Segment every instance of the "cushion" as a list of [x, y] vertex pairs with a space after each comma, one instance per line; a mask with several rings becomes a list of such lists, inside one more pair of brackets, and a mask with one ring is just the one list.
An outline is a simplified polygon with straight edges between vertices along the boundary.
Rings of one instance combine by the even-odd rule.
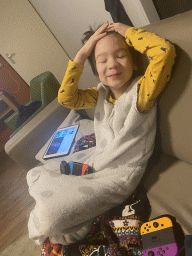
[[[71, 110], [66, 118], [57, 129], [62, 128], [69, 126], [78, 124], [80, 125], [74, 142], [70, 152], [71, 155], [74, 152], [75, 146], [78, 140], [87, 135], [94, 133], [94, 121], [89, 119], [85, 119], [75, 110]], [[43, 156], [51, 140], [53, 135], [52, 135], [46, 143], [42, 148], [37, 154], [35, 157], [38, 160], [42, 163], [44, 163], [44, 164], [52, 160], [50, 159], [47, 160], [43, 159]], [[61, 159], [61, 161], [63, 157], [59, 157], [61, 158], [57, 158], [57, 160]]]
[[168, 155], [164, 153], [161, 154], [157, 152], [155, 158], [153, 157], [149, 160], [149, 164], [144, 177], [144, 183], [151, 206], [151, 210], [152, 210], [150, 218], [151, 219], [155, 218], [160, 215], [169, 214], [175, 217], [177, 221], [181, 226], [185, 234], [192, 234], [192, 188], [191, 184], [192, 178], [192, 166], [189, 164], [174, 157]]
[[192, 10], [169, 18], [153, 24], [148, 25], [142, 28], [150, 32], [157, 33], [158, 35], [171, 41], [175, 46], [177, 56], [172, 71], [170, 80], [167, 84], [159, 99], [159, 111], [158, 115], [159, 121], [159, 135], [163, 152], [186, 162], [192, 164], [192, 122], [191, 114], [192, 80], [192, 74], [191, 70], [192, 64], [192, 50], [191, 46], [192, 38], [191, 28], [192, 20]]

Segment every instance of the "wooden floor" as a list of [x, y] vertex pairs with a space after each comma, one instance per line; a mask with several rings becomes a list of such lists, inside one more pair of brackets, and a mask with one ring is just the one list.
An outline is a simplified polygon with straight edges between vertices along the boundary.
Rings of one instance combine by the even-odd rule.
[[35, 201], [30, 196], [28, 192], [28, 186], [26, 180], [26, 175], [28, 170], [19, 165], [9, 158], [3, 149], [0, 153], [0, 253], [7, 247], [17, 240], [22, 236], [28, 233], [27, 226], [29, 215], [35, 204]]

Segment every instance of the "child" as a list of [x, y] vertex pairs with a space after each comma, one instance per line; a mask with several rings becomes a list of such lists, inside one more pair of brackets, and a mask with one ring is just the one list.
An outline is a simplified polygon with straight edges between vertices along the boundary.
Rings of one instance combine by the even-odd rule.
[[90, 35], [90, 38], [78, 52], [73, 61], [69, 60], [69, 65], [60, 89], [58, 95], [58, 101], [62, 104], [69, 108], [78, 109], [84, 109], [96, 106], [98, 97], [98, 89], [94, 87], [90, 89], [82, 90], [78, 90], [78, 81], [83, 70], [83, 66], [86, 60], [89, 59], [93, 72], [101, 83], [110, 88], [107, 100], [113, 104], [122, 95], [132, 82], [133, 78], [133, 72], [138, 69], [137, 64], [131, 55], [132, 46], [138, 51], [142, 53], [146, 53], [150, 61], [150, 63], [146, 71], [144, 76], [139, 79], [138, 84], [137, 108], [140, 113], [145, 113], [149, 111], [155, 103], [157, 97], [164, 88], [166, 84], [169, 80], [172, 67], [176, 55], [174, 47], [170, 42], [156, 35], [141, 29], [139, 29], [122, 24], [116, 23], [110, 25], [106, 22], [92, 35], [92, 31], [86, 33], [86, 40]]
[[[106, 22], [95, 32], [91, 30], [85, 33], [85, 38], [81, 41], [85, 44], [78, 52], [73, 61], [69, 60], [69, 65], [60, 89], [58, 95], [58, 101], [62, 104], [69, 108], [76, 109], [84, 109], [96, 106], [95, 115], [95, 130], [97, 146], [96, 152], [100, 152], [105, 150], [110, 141], [107, 137], [113, 136], [106, 130], [111, 128], [111, 133], [117, 133], [121, 131], [122, 126], [121, 122], [125, 122], [126, 118], [123, 115], [127, 114], [130, 118], [126, 125], [130, 127], [129, 131], [135, 130], [130, 138], [128, 133], [126, 137], [128, 143], [128, 139], [137, 140], [137, 143], [130, 143], [136, 149], [130, 152], [130, 158], [126, 160], [131, 164], [136, 163], [141, 166], [151, 155], [155, 137], [156, 100], [170, 78], [172, 68], [176, 55], [174, 46], [168, 41], [159, 37], [155, 34], [119, 23], [110, 24]], [[91, 65], [94, 74], [101, 83], [96, 87], [91, 88], [84, 90], [78, 89], [78, 82], [83, 70], [82, 69], [87, 58]], [[144, 76], [137, 78], [136, 73], [138, 69], [138, 64], [134, 58], [135, 54], [135, 50], [146, 54], [150, 61]], [[126, 110], [122, 113], [122, 118], [113, 118], [115, 115], [115, 106], [124, 93], [131, 94], [129, 98], [130, 102], [124, 102]], [[141, 159], [144, 154], [141, 150], [145, 150], [146, 156], [145, 161]], [[146, 137], [144, 142], [142, 142], [142, 132]], [[149, 129], [146, 127], [145, 122], [148, 122]], [[143, 143], [145, 143], [146, 148], [143, 147]], [[104, 162], [108, 160], [105, 157]], [[109, 154], [109, 150], [105, 151]], [[130, 104], [134, 105], [131, 108]], [[142, 120], [140, 123], [138, 119]]]
[[[153, 151], [156, 132], [156, 100], [158, 96], [162, 91], [169, 80], [176, 55], [174, 46], [167, 40], [145, 30], [132, 27], [119, 23], [109, 24], [107, 21], [95, 31], [92, 30], [85, 33], [84, 44], [75, 56], [74, 61], [70, 60], [66, 73], [58, 93], [58, 102], [72, 109], [83, 109], [95, 107], [94, 125], [96, 138], [96, 149], [94, 154], [88, 164], [92, 166], [96, 171], [121, 165], [141, 168], [137, 172], [135, 179], [139, 183], [147, 164], [147, 162]], [[78, 84], [86, 59], [88, 59], [91, 65], [94, 74], [100, 82], [97, 87], [95, 87], [83, 90], [78, 88]], [[143, 76], [138, 77], [136, 73], [138, 69], [138, 65], [135, 53], [136, 51], [147, 55], [149, 60], [149, 64]]]
[[[110, 24], [106, 21], [95, 33], [89, 32], [85, 33], [87, 41], [84, 45], [78, 52], [73, 61], [70, 60], [66, 73], [58, 93], [58, 102], [69, 108], [76, 109], [83, 109], [95, 107], [94, 125], [96, 138], [96, 153], [89, 164], [97, 170], [103, 169], [110, 165], [116, 158], [125, 158], [121, 161], [126, 161], [126, 165], [143, 166], [144, 170], [148, 160], [153, 150], [156, 131], [156, 100], [170, 78], [172, 68], [176, 55], [174, 46], [169, 41], [159, 37], [155, 34], [119, 23]], [[83, 66], [87, 58], [89, 59], [93, 71], [100, 83], [95, 87], [83, 90], [78, 88], [78, 82], [83, 71]], [[135, 77], [135, 73], [139, 67], [132, 55], [133, 50], [136, 50], [147, 55], [149, 59], [149, 64], [144, 75], [140, 77]], [[125, 152], [130, 153], [125, 157]]]
[[[42, 242], [49, 236], [53, 243], [58, 243], [66, 245], [82, 239], [88, 234], [95, 218], [116, 206], [122, 204], [135, 190], [139, 184], [147, 165], [148, 160], [153, 151], [156, 132], [156, 99], [170, 78], [172, 67], [176, 56], [174, 46], [168, 41], [152, 33], [119, 23], [110, 24], [106, 22], [95, 32], [89, 32], [85, 33], [87, 41], [78, 52], [73, 61], [70, 60], [66, 73], [58, 93], [58, 101], [69, 108], [76, 109], [95, 107], [94, 125], [96, 140], [96, 147], [88, 150], [85, 156], [81, 151], [63, 159], [68, 162], [73, 161], [84, 163], [93, 167], [95, 173], [78, 177], [56, 174], [50, 171], [51, 166], [45, 171], [46, 167], [28, 172], [28, 182], [30, 189], [30, 194], [38, 201], [30, 217], [29, 224], [30, 237]], [[100, 82], [97, 87], [82, 90], [77, 88], [86, 58], [90, 61], [94, 73]], [[139, 77], [135, 76], [138, 66], [132, 54], [133, 48], [142, 53], [146, 53], [150, 61], [144, 76]]]

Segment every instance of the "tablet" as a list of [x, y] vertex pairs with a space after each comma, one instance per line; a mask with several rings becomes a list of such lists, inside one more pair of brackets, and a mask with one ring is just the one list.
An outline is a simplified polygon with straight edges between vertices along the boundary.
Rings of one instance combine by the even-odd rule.
[[73, 125], [75, 126], [71, 126], [59, 129], [54, 133], [51, 141], [49, 145], [44, 154], [43, 159], [46, 159], [68, 155], [70, 151], [73, 141], [76, 136], [79, 126], [80, 125]]

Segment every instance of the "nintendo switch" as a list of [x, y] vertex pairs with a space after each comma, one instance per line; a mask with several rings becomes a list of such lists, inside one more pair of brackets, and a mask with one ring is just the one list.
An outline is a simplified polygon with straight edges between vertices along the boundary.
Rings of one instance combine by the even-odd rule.
[[178, 253], [178, 246], [175, 240], [175, 238], [173, 230], [173, 223], [170, 217], [162, 217], [162, 218], [158, 218], [145, 223], [141, 226], [141, 228], [140, 232], [142, 237], [143, 247], [143, 256], [176, 256]]

